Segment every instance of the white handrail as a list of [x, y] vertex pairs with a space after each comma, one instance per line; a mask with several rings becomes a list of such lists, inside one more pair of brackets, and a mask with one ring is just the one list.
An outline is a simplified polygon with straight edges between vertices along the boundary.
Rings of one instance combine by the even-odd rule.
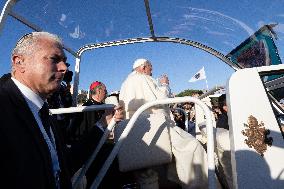
[[103, 105], [99, 105], [83, 106], [76, 107], [64, 108], [54, 109], [50, 109], [50, 112], [53, 114], [58, 114], [73, 113], [82, 112], [98, 110], [104, 110], [113, 109], [115, 105], [111, 104], [101, 104]]
[[107, 139], [109, 135], [109, 134], [115, 125], [116, 123], [113, 118], [111, 121], [104, 132], [104, 133], [99, 142], [97, 146], [89, 158], [84, 165], [83, 165], [78, 177], [77, 176], [76, 180], [72, 181], [72, 188], [76, 189], [78, 186], [81, 180], [88, 170], [96, 157], [101, 148]]
[[97, 189], [100, 184], [107, 171], [117, 154], [124, 140], [127, 136], [134, 125], [135, 122], [140, 114], [147, 109], [153, 106], [161, 104], [181, 103], [184, 102], [192, 102], [197, 104], [202, 108], [205, 113], [206, 118], [207, 134], [207, 146], [208, 168], [208, 179], [209, 189], [217, 188], [216, 187], [215, 175], [214, 152], [213, 127], [213, 122], [210, 110], [206, 104], [200, 100], [196, 98], [190, 97], [178, 97], [176, 98], [171, 98], [158, 100], [150, 102], [147, 103], [141, 106], [133, 115], [114, 147], [97, 176], [93, 182], [90, 188], [93, 189]]
[[20, 0], [7, 0], [1, 12], [0, 17], [0, 33], [1, 35], [1, 31], [4, 26], [4, 21], [6, 20], [8, 13], [11, 11], [12, 7]]
[[[77, 176], [76, 180], [72, 181], [72, 188], [77, 188], [77, 187], [80, 182], [80, 181], [86, 173], [89, 168], [96, 157], [101, 148], [107, 139], [108, 135], [115, 125], [116, 122], [115, 122], [113, 118], [107, 127], [97, 146], [94, 151], [84, 165], [83, 165], [78, 177]], [[102, 110], [113, 109], [115, 105], [113, 104], [104, 104], [100, 105], [83, 106], [77, 107], [64, 108], [54, 109], [50, 109], [50, 112], [53, 114], [75, 113], [80, 112], [84, 112], [98, 110]]]

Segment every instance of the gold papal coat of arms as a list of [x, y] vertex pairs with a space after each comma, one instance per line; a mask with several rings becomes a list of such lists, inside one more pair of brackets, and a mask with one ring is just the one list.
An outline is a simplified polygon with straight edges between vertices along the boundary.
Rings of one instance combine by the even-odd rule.
[[247, 125], [245, 122], [244, 125], [247, 128], [244, 130], [242, 130], [242, 134], [248, 138], [244, 141], [250, 148], [254, 148], [261, 156], [264, 156], [264, 153], [267, 149], [267, 145], [270, 146], [271, 146], [273, 141], [272, 137], [267, 138], [267, 135], [271, 134], [269, 133], [271, 132], [267, 129], [265, 129], [264, 124], [263, 122], [258, 123], [258, 121], [254, 116], [250, 115], [248, 118]]

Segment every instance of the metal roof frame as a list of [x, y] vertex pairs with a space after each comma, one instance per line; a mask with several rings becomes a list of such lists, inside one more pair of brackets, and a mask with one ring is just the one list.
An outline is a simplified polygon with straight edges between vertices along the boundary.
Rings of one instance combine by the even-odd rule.
[[[241, 69], [240, 67], [232, 62], [230, 59], [220, 52], [208, 46], [198, 42], [186, 39], [177, 38], [169, 37], [157, 37], [155, 34], [154, 25], [152, 21], [152, 18], [150, 9], [149, 0], [144, 0], [145, 9], [147, 17], [151, 37], [139, 38], [132, 38], [114, 41], [105, 42], [101, 43], [95, 43], [86, 45], [80, 48], [76, 51], [64, 45], [64, 49], [74, 56], [76, 60], [75, 67], [75, 72], [73, 90], [73, 106], [77, 105], [77, 100], [79, 81], [80, 68], [81, 56], [85, 51], [90, 50], [101, 48], [112, 47], [116, 46], [133, 44], [137, 43], [154, 42], [160, 42], [177, 43], [194, 47], [202, 50], [218, 58], [231, 67], [235, 70]], [[4, 25], [5, 20], [7, 16], [10, 16], [27, 26], [35, 31], [43, 31], [42, 29], [29, 21], [20, 15], [12, 11], [12, 7], [21, 0], [8, 0], [5, 5], [2, 11], [0, 19], [0, 32]]]

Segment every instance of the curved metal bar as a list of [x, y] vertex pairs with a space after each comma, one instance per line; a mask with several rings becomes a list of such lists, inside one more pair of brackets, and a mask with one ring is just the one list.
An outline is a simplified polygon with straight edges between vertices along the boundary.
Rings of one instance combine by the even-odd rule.
[[150, 7], [149, 2], [148, 0], [144, 0], [145, 8], [146, 8], [146, 12], [148, 20], [149, 27], [151, 34], [152, 37], [155, 38], [154, 28], [151, 15]]
[[12, 11], [10, 11], [9, 14], [10, 16], [22, 23], [35, 31], [43, 31], [43, 29], [36, 25], [32, 23], [23, 17], [16, 13]]
[[79, 77], [81, 60], [81, 56], [85, 51], [94, 49], [110, 47], [124, 45], [139, 43], [152, 42], [166, 42], [177, 43], [191, 46], [202, 50], [211, 54], [219, 59], [224, 62], [235, 70], [235, 71], [241, 68], [237, 66], [239, 65], [234, 64], [230, 59], [220, 52], [210, 47], [195, 41], [179, 38], [161, 37], [157, 37], [153, 38], [151, 37], [148, 37], [144, 38], [132, 38], [121, 40], [106, 42], [93, 44], [89, 44], [82, 47], [78, 50], [77, 55], [75, 69], [74, 87], [73, 90], [73, 106], [77, 106], [77, 98], [79, 82]]
[[[23, 17], [12, 11], [12, 7], [20, 0], [7, 0], [7, 1], [5, 4], [3, 9], [2, 10], [0, 17], [0, 33], [1, 35], [1, 31], [4, 26], [4, 22], [6, 18], [8, 15], [12, 17], [22, 23], [35, 31], [43, 31], [40, 27], [32, 23], [28, 20]], [[63, 44], [63, 48], [75, 57], [78, 57], [75, 51], [74, 51], [70, 48]]]
[[77, 178], [76, 180], [72, 181], [72, 188], [76, 189], [81, 181], [83, 177], [86, 173], [95, 159], [98, 153], [103, 145], [106, 141], [109, 135], [109, 134], [114, 127], [116, 123], [113, 118], [111, 121], [104, 132], [104, 133], [99, 142], [96, 148], [91, 155], [84, 165], [83, 165], [78, 177]]
[[79, 57], [76, 57], [75, 70], [74, 70], [75, 72], [73, 86], [72, 104], [74, 107], [77, 106], [77, 102], [78, 90], [79, 82], [80, 74], [80, 70], [81, 56], [77, 56]]
[[163, 37], [159, 37], [151, 38], [153, 37], [149, 37], [147, 38], [133, 38], [122, 40], [107, 42], [92, 44], [87, 45], [80, 48], [77, 53], [80, 57], [84, 51], [93, 49], [109, 47], [122, 45], [139, 43], [150, 42], [169, 42], [182, 44], [191, 46], [200, 49], [213, 55], [221, 60], [231, 67], [235, 70], [241, 69], [224, 55], [220, 52], [208, 46], [201, 43], [195, 41], [178, 38]]
[[[10, 16], [27, 26], [35, 31], [39, 32], [44, 30], [43, 29], [36, 25], [32, 23], [31, 22], [20, 15], [14, 12], [10, 11], [9, 14]], [[78, 57], [75, 51], [74, 51], [70, 48], [64, 44], [63, 43], [63, 47], [64, 49], [75, 57]]]
[[0, 33], [1, 35], [1, 31], [4, 25], [4, 22], [6, 18], [9, 13], [10, 12], [11, 12], [12, 7], [20, 0], [7, 0], [1, 12], [0, 19]]
[[97, 189], [100, 184], [107, 171], [117, 154], [124, 140], [127, 136], [134, 125], [135, 122], [140, 114], [147, 109], [153, 106], [161, 104], [166, 104], [186, 102], [192, 102], [197, 104], [202, 108], [205, 113], [206, 119], [207, 133], [208, 141], [207, 146], [208, 168], [208, 177], [209, 189], [216, 188], [215, 174], [214, 153], [213, 127], [213, 122], [210, 111], [206, 104], [204, 103], [200, 100], [196, 98], [190, 97], [178, 97], [176, 98], [171, 98], [158, 100], [150, 102], [147, 103], [143, 105], [137, 110], [129, 121], [129, 122], [114, 147], [97, 176], [92, 184], [90, 188], [93, 189]]
[[93, 44], [89, 44], [82, 47], [78, 50], [77, 55], [75, 70], [74, 86], [73, 91], [73, 106], [76, 106], [77, 102], [77, 96], [78, 92], [77, 91], [79, 84], [79, 78], [80, 62], [81, 64], [80, 58], [83, 53], [88, 50], [117, 46], [124, 45], [139, 43], [152, 42], [166, 42], [177, 43], [191, 46], [202, 50], [211, 54], [219, 59], [224, 62], [235, 70], [237, 70], [241, 68], [239, 67], [231, 61], [231, 60], [220, 52], [210, 47], [195, 41], [178, 38], [162, 37], [157, 37], [153, 38], [151, 37], [148, 37], [144, 38], [133, 38], [121, 40], [106, 42]]

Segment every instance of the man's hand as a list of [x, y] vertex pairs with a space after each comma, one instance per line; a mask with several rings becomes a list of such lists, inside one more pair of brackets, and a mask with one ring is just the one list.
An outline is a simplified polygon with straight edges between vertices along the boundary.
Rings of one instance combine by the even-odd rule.
[[[124, 111], [122, 106], [120, 105], [118, 105], [114, 107], [114, 111], [110, 110], [106, 110], [104, 116], [105, 116], [106, 124], [108, 125], [112, 119], [113, 117], [115, 121], [118, 122], [122, 120], [123, 120], [124, 116]], [[103, 120], [103, 117], [102, 118]]]
[[124, 113], [123, 106], [119, 105], [117, 107], [116, 105], [114, 109], [115, 111], [114, 116], [113, 116], [116, 122], [121, 121], [124, 119]]

